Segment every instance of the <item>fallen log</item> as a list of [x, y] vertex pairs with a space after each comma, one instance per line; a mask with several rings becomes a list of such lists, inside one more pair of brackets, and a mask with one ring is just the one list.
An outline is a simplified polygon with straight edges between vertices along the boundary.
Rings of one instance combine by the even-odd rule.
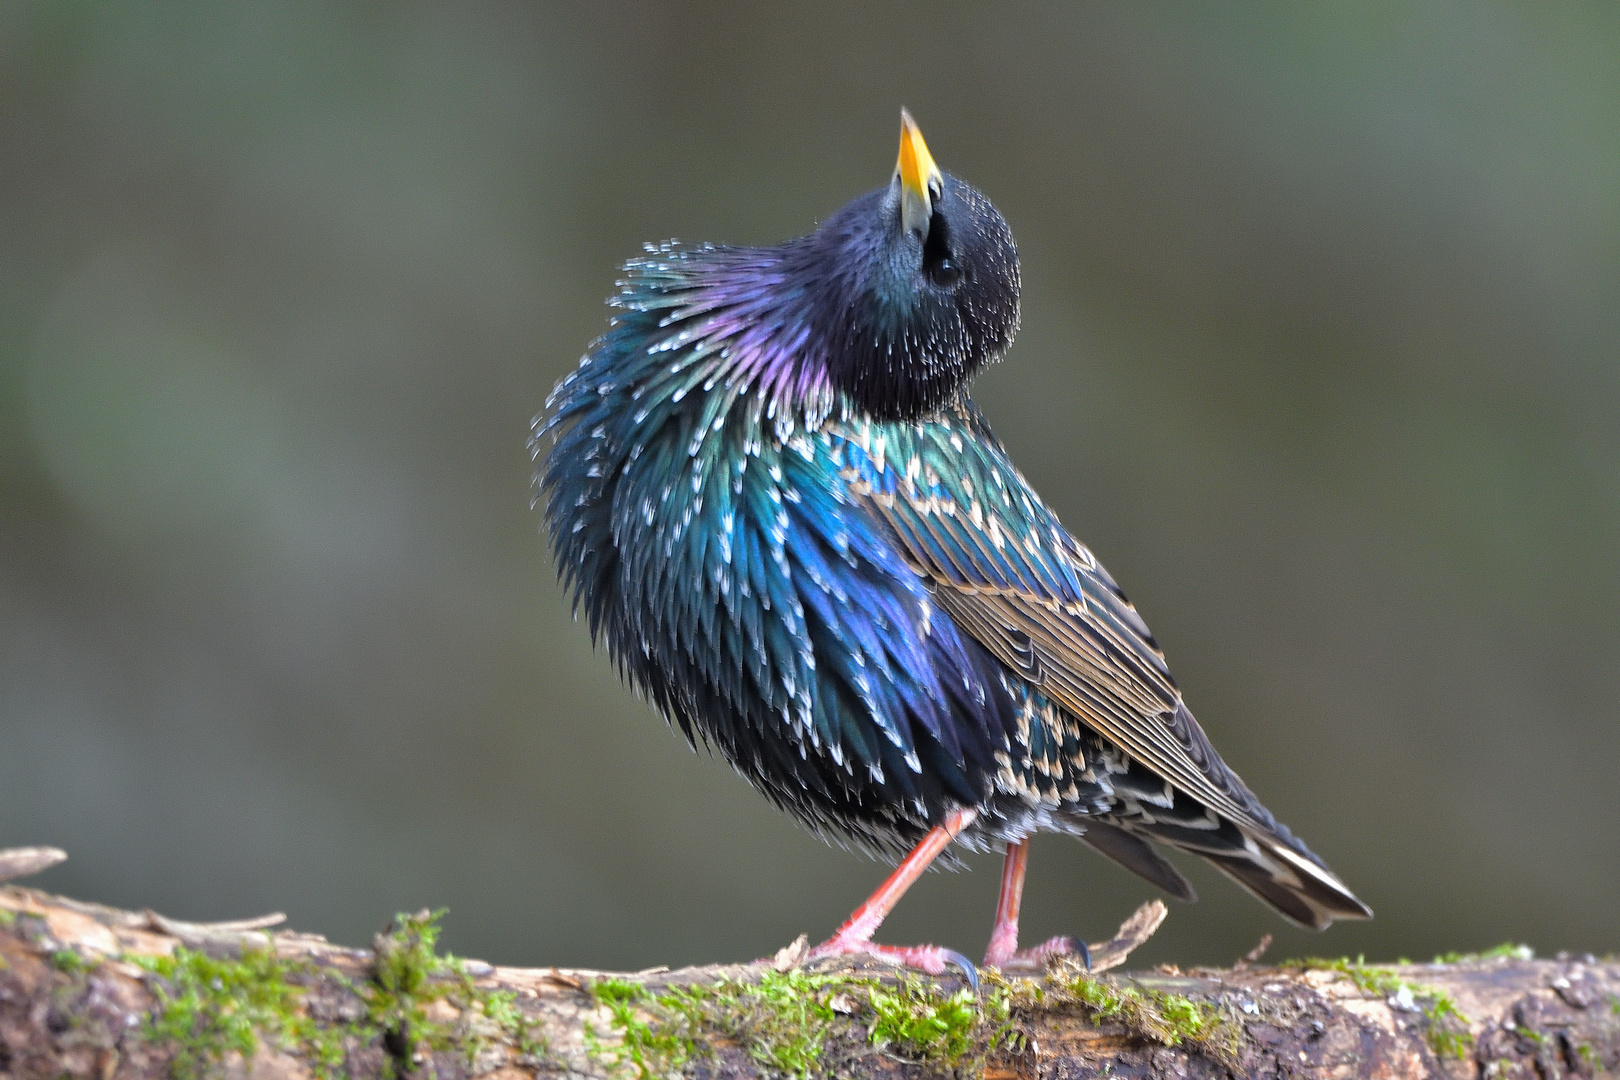
[[[1114, 941], [1093, 947], [1095, 971], [1064, 960], [1026, 977], [985, 970], [976, 990], [956, 976], [926, 978], [874, 963], [804, 962], [802, 946], [757, 963], [623, 974], [553, 968], [521, 969], [444, 956], [436, 951], [437, 918], [426, 912], [397, 918], [364, 950], [276, 927], [281, 917], [197, 925], [0, 884], [0, 1080], [230, 1077], [269, 1080], [336, 1077], [455, 1078], [585, 1077], [618, 1080], [664, 1078], [981, 1076], [998, 1080], [1045, 1077], [1433, 1077], [1541, 1080], [1620, 1074], [1620, 964], [1587, 956], [1537, 960], [1520, 947], [1428, 964], [1371, 965], [1347, 960], [1103, 974], [1157, 927], [1163, 905], [1145, 905]], [[50, 849], [0, 852], [0, 881], [52, 865]]]

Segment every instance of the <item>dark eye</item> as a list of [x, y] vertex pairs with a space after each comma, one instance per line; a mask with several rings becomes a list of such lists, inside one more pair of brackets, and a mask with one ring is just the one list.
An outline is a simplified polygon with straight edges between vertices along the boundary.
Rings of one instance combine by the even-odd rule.
[[945, 256], [931, 262], [928, 267], [928, 276], [936, 285], [947, 288], [953, 286], [959, 282], [962, 276], [962, 271], [958, 263], [949, 256]]

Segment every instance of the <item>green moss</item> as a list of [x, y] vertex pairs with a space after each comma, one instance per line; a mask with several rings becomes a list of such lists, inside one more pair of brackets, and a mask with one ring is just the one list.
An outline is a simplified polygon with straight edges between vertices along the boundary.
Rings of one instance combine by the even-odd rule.
[[873, 988], [868, 993], [868, 1001], [875, 1014], [869, 1029], [869, 1042], [880, 1048], [893, 1045], [902, 1055], [913, 1059], [952, 1061], [959, 1059], [971, 1050], [981, 1017], [977, 995], [965, 988], [954, 994], [945, 995], [932, 985], [914, 977], [906, 977], [894, 988]]
[[[400, 1057], [408, 1060], [423, 1049], [438, 1051], [460, 1049], [470, 1065], [486, 1042], [472, 1019], [476, 1013], [500, 1028], [524, 1057], [532, 1061], [544, 1057], [548, 1051], [526, 1016], [516, 1007], [516, 994], [479, 988], [461, 959], [436, 953], [444, 909], [397, 915], [390, 925], [374, 942], [374, 970], [371, 984], [357, 989], [367, 1004], [370, 1025], [392, 1035], [393, 1041], [404, 1048]], [[427, 1008], [442, 1000], [457, 1010], [460, 1018], [454, 1023], [430, 1021]]]
[[1601, 1069], [1602, 1063], [1601, 1058], [1595, 1047], [1588, 1043], [1583, 1042], [1575, 1045], [1576, 1054], [1589, 1074], [1596, 1075]]
[[945, 995], [934, 984], [909, 975], [893, 988], [872, 988], [866, 995], [874, 1016], [867, 1037], [879, 1049], [889, 1045], [914, 1061], [931, 1061], [951, 1065], [961, 1064], [970, 1054], [990, 1052], [1008, 1034], [1011, 1009], [1007, 990], [992, 983], [985, 1002], [967, 988]]
[[1534, 951], [1530, 946], [1522, 944], [1505, 943], [1479, 952], [1466, 953], [1450, 952], [1438, 955], [1434, 959], [1435, 964], [1451, 964], [1477, 962], [1499, 959], [1508, 959], [1526, 961], [1534, 959]]
[[[472, 1017], [487, 1017], [531, 1060], [546, 1052], [510, 993], [480, 990], [459, 960], [436, 954], [439, 913], [398, 916], [378, 941], [371, 980], [357, 985], [332, 969], [323, 969], [306, 960], [281, 958], [272, 948], [244, 948], [239, 958], [222, 958], [181, 947], [168, 957], [127, 956], [149, 973], [157, 1005], [145, 1028], [148, 1037], [178, 1047], [172, 1071], [177, 1080], [190, 1080], [210, 1073], [232, 1051], [250, 1060], [262, 1042], [307, 1058], [319, 1080], [339, 1076], [345, 1069], [351, 1039], [360, 1045], [395, 1043], [407, 1060], [420, 1049], [460, 1049], [470, 1063], [485, 1043]], [[303, 1011], [309, 984], [320, 979], [334, 980], [361, 1000], [366, 1014], [356, 1021], [322, 1026]], [[455, 1024], [430, 1022], [427, 1007], [442, 999], [458, 1009], [461, 1019]]]
[[1425, 1008], [1424, 1013], [1429, 1022], [1426, 1039], [1437, 1057], [1446, 1058], [1465, 1059], [1473, 1048], [1474, 1042], [1473, 1036], [1467, 1029], [1467, 1020], [1449, 999], [1443, 997], [1435, 1000], [1433, 1009]]
[[590, 987], [598, 1005], [609, 1011], [609, 1031], [586, 1030], [586, 1050], [614, 1074], [639, 1080], [661, 1080], [681, 1074], [695, 1060], [713, 1056], [715, 1038], [734, 1041], [765, 1074], [800, 1079], [840, 1074], [864, 1046], [964, 1074], [978, 1074], [988, 1054], [1017, 1040], [1017, 1017], [1059, 1007], [1077, 1007], [1094, 1018], [1121, 1023], [1139, 1038], [1166, 1046], [1190, 1046], [1226, 1062], [1236, 1062], [1244, 1030], [1219, 1006], [1163, 991], [1086, 976], [1055, 973], [1044, 981], [1010, 980], [986, 971], [984, 993], [948, 992], [915, 974], [884, 981], [838, 973], [768, 972], [759, 979], [658, 989], [607, 977]]
[[605, 977], [592, 984], [590, 991], [597, 1004], [609, 1008], [630, 1004], [644, 1000], [649, 995], [645, 985], [616, 977]]
[[81, 974], [91, 970], [98, 965], [91, 963], [77, 951], [71, 948], [63, 948], [52, 953], [51, 958], [52, 965], [59, 971], [71, 975]]
[[739, 1041], [753, 1061], [772, 1074], [808, 1079], [822, 1067], [828, 1039], [840, 1019], [832, 1004], [839, 992], [847, 994], [859, 980], [838, 976], [813, 975], [798, 969], [785, 972], [768, 972], [757, 982], [724, 981], [714, 988], [710, 1007], [701, 1014], [710, 1027]]
[[714, 984], [672, 987], [654, 992], [643, 985], [616, 978], [602, 979], [591, 987], [594, 1000], [609, 1012], [610, 1032], [599, 1034], [586, 1025], [586, 1050], [618, 1075], [657, 1080], [678, 1075], [693, 1059], [713, 1057], [716, 1039], [732, 1040], [765, 1074], [802, 1080], [837, 1073], [847, 1060], [868, 1052], [868, 1044], [914, 1060], [956, 1067], [989, 1053], [1008, 1028], [1008, 994], [995, 989], [983, 1001], [967, 990], [948, 995], [923, 978], [905, 975], [896, 984], [842, 973], [822, 974], [794, 970], [767, 973], [752, 981], [722, 979]]
[[291, 980], [311, 973], [310, 964], [285, 961], [268, 948], [245, 949], [239, 959], [216, 958], [199, 951], [179, 947], [168, 957], [135, 956], [127, 958], [155, 976], [149, 982], [158, 1003], [144, 1030], [147, 1037], [178, 1047], [171, 1073], [179, 1080], [205, 1076], [231, 1051], [251, 1060], [263, 1039], [279, 1049], [307, 1054], [319, 1077], [332, 1077], [344, 1062], [343, 1033], [322, 1029], [299, 1010], [304, 991]]
[[538, 1059], [545, 1057], [549, 1050], [543, 1038], [536, 1032], [534, 1023], [516, 1006], [517, 994], [511, 991], [482, 991], [475, 988], [476, 1000], [485, 1016], [505, 1032], [510, 1034], [520, 1054], [527, 1058]]
[[1228, 1063], [1235, 1062], [1242, 1040], [1242, 1028], [1221, 1007], [1180, 995], [1134, 985], [1123, 985], [1112, 979], [1076, 973], [1062, 980], [1055, 980], [1045, 999], [1049, 1005], [1073, 1001], [1096, 1019], [1118, 1022], [1140, 1038], [1167, 1046], [1192, 1046]]
[[1521, 1025], [1514, 1029], [1519, 1036], [1530, 1042], [1540, 1051], [1546, 1051], [1550, 1049], [1550, 1041], [1547, 1036], [1527, 1026]]
[[616, 978], [607, 978], [594, 983], [590, 990], [597, 1004], [609, 1010], [615, 1044], [605, 1044], [588, 1020], [583, 1026], [586, 1053], [613, 1066], [616, 1072], [630, 1073], [639, 1078], [675, 1076], [699, 1051], [676, 995], [653, 996], [643, 985]]
[[446, 996], [446, 987], [435, 983], [435, 978], [445, 973], [443, 960], [435, 953], [443, 911], [423, 911], [415, 915], [398, 915], [388, 928], [374, 940], [374, 964], [371, 985], [364, 990], [370, 1024], [390, 1034], [393, 1049], [401, 1050], [398, 1055], [408, 1061], [421, 1049], [442, 1050], [450, 1047], [455, 1032], [447, 1025], [428, 1020], [427, 1007]]
[[619, 1072], [629, 1072], [640, 1080], [676, 1075], [692, 1058], [712, 1056], [711, 1036], [732, 1037], [763, 1070], [782, 1076], [809, 1078], [820, 1070], [827, 1039], [839, 1017], [830, 1003], [836, 994], [871, 982], [842, 976], [817, 975], [796, 971], [767, 973], [756, 982], [722, 980], [712, 985], [673, 987], [654, 994], [641, 984], [611, 978], [598, 981], [591, 989], [597, 1003], [610, 1011], [613, 1043], [605, 1043], [587, 1026], [587, 1050]]
[[0, 909], [0, 928], [10, 929], [14, 924], [16, 920], [16, 913], [9, 909]]
[[1313, 959], [1291, 962], [1291, 966], [1309, 969], [1334, 971], [1346, 977], [1364, 991], [1382, 997], [1399, 999], [1404, 991], [1427, 1021], [1426, 1040], [1437, 1057], [1465, 1058], [1473, 1045], [1473, 1038], [1468, 1029], [1469, 1021], [1446, 993], [1438, 989], [1403, 980], [1387, 967], [1366, 964], [1361, 956], [1354, 961], [1344, 958], [1333, 960]]

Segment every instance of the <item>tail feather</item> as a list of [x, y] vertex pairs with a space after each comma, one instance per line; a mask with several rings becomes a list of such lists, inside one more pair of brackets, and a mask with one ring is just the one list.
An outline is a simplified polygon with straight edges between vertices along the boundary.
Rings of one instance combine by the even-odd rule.
[[1323, 929], [1332, 923], [1332, 918], [1301, 895], [1248, 860], [1208, 856], [1209, 862], [1238, 884], [1291, 922], [1304, 927]]
[[1172, 886], [1178, 881], [1190, 895], [1191, 887], [1146, 842], [1150, 840], [1203, 858], [1284, 917], [1304, 927], [1323, 929], [1336, 920], [1369, 919], [1373, 912], [1285, 828], [1278, 826], [1275, 832], [1236, 824], [1210, 811], [1178, 791], [1167, 806], [1136, 802], [1127, 813], [1112, 817], [1113, 832], [1136, 842], [1132, 846], [1089, 823], [1085, 840], [1094, 847], [1174, 895], [1183, 895]]
[[1315, 928], [1324, 928], [1335, 920], [1364, 920], [1374, 917], [1371, 908], [1353, 894], [1335, 874], [1316, 861], [1304, 858], [1289, 845], [1278, 843], [1268, 837], [1256, 837], [1258, 844], [1271, 855], [1275, 864], [1284, 870], [1282, 874], [1270, 869], [1270, 879], [1279, 885], [1292, 890], [1293, 895], [1309, 905], [1318, 917], [1304, 923]]
[[1300, 856], [1288, 846], [1269, 836], [1244, 835], [1244, 843], [1224, 850], [1212, 850], [1210, 846], [1189, 847], [1238, 884], [1293, 923], [1321, 931], [1337, 920], [1359, 920], [1372, 918], [1372, 910], [1358, 898], [1330, 871]]
[[1178, 870], [1158, 853], [1146, 840], [1125, 830], [1098, 820], [1091, 820], [1086, 823], [1081, 839], [1094, 849], [1178, 899], [1189, 902], [1197, 900], [1197, 895], [1192, 886]]

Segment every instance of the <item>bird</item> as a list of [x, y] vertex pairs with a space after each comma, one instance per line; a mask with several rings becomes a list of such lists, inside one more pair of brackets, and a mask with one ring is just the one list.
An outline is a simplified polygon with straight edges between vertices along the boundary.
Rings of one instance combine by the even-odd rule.
[[1085, 940], [1069, 935], [1020, 949], [1017, 928], [1031, 836], [1067, 833], [1182, 901], [1196, 894], [1159, 847], [1199, 855], [1292, 923], [1315, 928], [1373, 914], [1228, 768], [1192, 715], [1148, 626], [1092, 552], [1069, 533], [1013, 463], [968, 392], [974, 376], [1007, 353], [1020, 322], [1020, 264], [1010, 226], [983, 193], [937, 166], [913, 117], [903, 109], [898, 160], [888, 183], [848, 203], [808, 234], [775, 246], [658, 243], [624, 265], [608, 327], [555, 389], [530, 430], [536, 493], [563, 588], [623, 677], [695, 746], [705, 743], [773, 803], [822, 836], [897, 863], [894, 873], [810, 957], [862, 954], [937, 974], [967, 958], [939, 945], [877, 945], [873, 934], [904, 892], [938, 858], [1001, 850], [1004, 868], [985, 964], [1016, 970], [1068, 953], [1090, 963]]

